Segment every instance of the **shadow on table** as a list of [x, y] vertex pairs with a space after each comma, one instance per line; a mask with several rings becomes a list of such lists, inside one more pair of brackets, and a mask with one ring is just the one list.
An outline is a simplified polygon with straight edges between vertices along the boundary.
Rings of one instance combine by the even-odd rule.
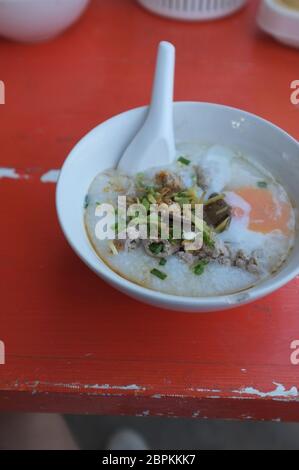
[[81, 449], [104, 449], [111, 435], [121, 429], [132, 429], [141, 434], [150, 449], [162, 450], [167, 449], [243, 449], [299, 449], [299, 424], [294, 423], [264, 422], [247, 422], [212, 420], [165, 418], [133, 417], [71, 416], [65, 417]]
[[35, 450], [44, 449], [58, 449], [62, 450], [73, 449], [112, 449], [125, 450], [150, 449], [156, 450], [175, 449], [198, 450], [221, 449], [299, 449], [299, 424], [291, 423], [246, 422], [211, 420], [139, 417], [120, 417], [88, 416], [48, 414], [32, 413], [1, 413], [0, 418], [0, 449], [31, 449]]

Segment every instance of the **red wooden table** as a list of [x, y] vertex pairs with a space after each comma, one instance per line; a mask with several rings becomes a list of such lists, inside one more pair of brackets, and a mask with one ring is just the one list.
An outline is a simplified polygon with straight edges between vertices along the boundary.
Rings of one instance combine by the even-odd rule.
[[166, 38], [177, 45], [176, 99], [219, 102], [249, 110], [273, 121], [298, 138], [299, 109], [290, 102], [290, 83], [298, 77], [298, 51], [286, 48], [258, 31], [255, 25], [256, 1], [250, 1], [249, 7], [232, 17], [213, 23], [191, 24], [165, 20], [143, 10], [132, 0], [95, 0], [80, 22], [60, 37], [46, 44], [24, 45], [0, 40], [0, 78], [6, 85], [6, 105], [0, 105], [0, 172], [1, 236], [0, 253], [0, 339], [5, 343], [6, 365], [0, 365], [0, 410], [11, 410], [175, 416], [286, 420], [299, 420], [299, 366], [291, 363], [291, 342], [299, 338], [299, 279], [295, 280], [271, 296], [243, 308], [211, 314], [186, 314], [160, 310], [137, 302], [121, 294], [103, 282], [80, 261], [67, 244], [58, 225], [54, 203], [55, 185], [48, 171], [60, 167], [69, 151], [79, 138], [98, 123], [119, 112], [148, 102], [157, 42]]

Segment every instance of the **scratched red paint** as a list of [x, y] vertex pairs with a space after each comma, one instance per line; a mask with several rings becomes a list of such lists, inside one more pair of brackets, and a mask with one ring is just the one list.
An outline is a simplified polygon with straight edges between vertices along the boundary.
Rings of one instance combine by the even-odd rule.
[[0, 166], [15, 169], [28, 178], [0, 179], [1, 228], [0, 260], [1, 280], [0, 338], [6, 345], [6, 364], [0, 366], [0, 410], [48, 411], [254, 419], [299, 420], [299, 366], [290, 364], [291, 342], [299, 337], [299, 281], [295, 280], [275, 294], [251, 305], [231, 311], [197, 315], [162, 311], [127, 298], [107, 285], [88, 270], [72, 251], [63, 237], [58, 226], [54, 204], [55, 184], [40, 182], [40, 176], [53, 168], [59, 168], [73, 145], [85, 132], [111, 115], [148, 102], [156, 45], [161, 38], [173, 41], [177, 47], [176, 99], [220, 102], [249, 110], [273, 121], [298, 138], [298, 108], [290, 103], [290, 83], [298, 78], [298, 52], [280, 45], [256, 30], [254, 21], [257, 2], [251, 0], [249, 7], [233, 17], [213, 23], [199, 24], [178, 23], [153, 16], [129, 0], [114, 0], [113, 2], [95, 1], [80, 22], [58, 39], [46, 44], [27, 46], [0, 40], [1, 78], [6, 86], [6, 104], [0, 107]]

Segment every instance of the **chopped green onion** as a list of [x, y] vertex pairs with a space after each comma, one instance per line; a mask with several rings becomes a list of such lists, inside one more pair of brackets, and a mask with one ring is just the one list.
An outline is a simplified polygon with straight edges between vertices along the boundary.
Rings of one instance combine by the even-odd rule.
[[209, 234], [204, 230], [203, 233], [203, 241], [206, 246], [210, 248], [213, 248], [215, 244], [213, 240]]
[[150, 273], [155, 276], [162, 280], [165, 280], [167, 278], [167, 274], [162, 272], [159, 270], [155, 268], [151, 270]]
[[161, 258], [159, 264], [160, 266], [164, 266], [167, 262], [168, 261], [164, 258]]
[[148, 194], [147, 198], [150, 203], [152, 204], [156, 204], [156, 200], [154, 196], [150, 193], [151, 194]]
[[181, 197], [175, 196], [174, 199], [174, 201], [180, 204], [180, 205], [189, 204], [190, 202], [189, 198], [185, 197]]
[[202, 275], [204, 271], [205, 267], [208, 263], [207, 261], [203, 260], [202, 260], [193, 267], [193, 270], [194, 274], [198, 275]]
[[178, 162], [184, 165], [188, 165], [190, 164], [190, 160], [182, 156], [181, 156], [178, 158]]
[[190, 203], [192, 198], [188, 192], [189, 191], [180, 191], [182, 192], [178, 192], [173, 195], [173, 200], [181, 205], [185, 204], [189, 204]]
[[149, 247], [150, 251], [154, 254], [156, 255], [162, 252], [163, 250], [164, 245], [161, 242], [157, 243], [154, 242], [149, 245]]
[[214, 246], [213, 233], [211, 229], [205, 221], [203, 221], [197, 217], [193, 214], [192, 213], [191, 218], [191, 219], [193, 223], [198, 230], [203, 232], [203, 240], [204, 244], [211, 248], [215, 247]]
[[258, 181], [257, 184], [258, 187], [261, 188], [267, 188], [267, 182], [263, 181]]
[[136, 183], [137, 187], [142, 188], [144, 187], [144, 180], [145, 176], [144, 173], [141, 172], [136, 175]]
[[115, 231], [117, 234], [118, 232], [118, 223], [117, 222], [111, 226], [111, 229]]
[[143, 206], [144, 206], [147, 211], [150, 209], [150, 204], [147, 198], [145, 197], [144, 197], [141, 202]]
[[195, 174], [193, 174], [191, 178], [193, 183], [196, 184], [197, 182], [197, 175]]

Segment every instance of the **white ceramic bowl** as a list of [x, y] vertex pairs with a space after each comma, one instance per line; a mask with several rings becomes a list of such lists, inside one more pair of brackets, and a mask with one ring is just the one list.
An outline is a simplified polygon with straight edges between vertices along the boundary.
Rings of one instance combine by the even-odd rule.
[[289, 7], [283, 3], [279, 3], [275, 0], [262, 0], [258, 11], [257, 22], [261, 29], [271, 35], [277, 40], [284, 44], [294, 47], [299, 47], [299, 10], [294, 8]]
[[232, 14], [244, 6], [247, 0], [166, 0], [137, 0], [142, 6], [154, 13], [170, 18], [192, 21], [217, 19]]
[[33, 42], [46, 40], [56, 36], [76, 21], [82, 13], [90, 0], [0, 0], [0, 35], [13, 40], [24, 42]]
[[[83, 223], [83, 202], [90, 184], [97, 173], [117, 165], [118, 159], [141, 125], [146, 115], [147, 108], [143, 107], [120, 114], [99, 125], [85, 136], [73, 149], [63, 165], [57, 187], [56, 202], [59, 219], [63, 231], [70, 244], [83, 261], [102, 278], [119, 290], [135, 298], [155, 306], [184, 311], [199, 312], [221, 310], [244, 304], [259, 298], [277, 289], [299, 274], [299, 236], [297, 235], [295, 247], [291, 255], [280, 271], [267, 280], [241, 293], [210, 297], [186, 297], [164, 294], [137, 285], [119, 276], [98, 258], [88, 240]], [[292, 196], [292, 201], [299, 206], [299, 143], [282, 130], [269, 122], [249, 113], [237, 109], [215, 104], [191, 102], [179, 102], [174, 104], [175, 135], [178, 141], [186, 141], [206, 143], [217, 143], [235, 148], [248, 155], [253, 156], [278, 179]]]

